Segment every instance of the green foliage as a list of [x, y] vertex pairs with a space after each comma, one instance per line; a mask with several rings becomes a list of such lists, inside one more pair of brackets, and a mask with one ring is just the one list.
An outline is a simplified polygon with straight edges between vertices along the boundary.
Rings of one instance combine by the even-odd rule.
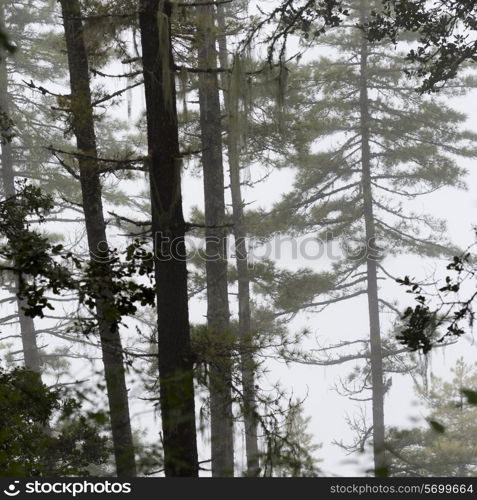
[[466, 332], [464, 321], [471, 329], [474, 319], [473, 305], [477, 296], [477, 292], [473, 292], [468, 298], [462, 299], [459, 294], [462, 284], [467, 280], [476, 278], [475, 258], [468, 250], [459, 256], [454, 256], [452, 261], [447, 265], [447, 270], [454, 273], [444, 278], [444, 283], [439, 288], [439, 303], [434, 304], [431, 297], [419, 284], [415, 283], [407, 276], [403, 279], [398, 279], [397, 282], [408, 288], [407, 293], [413, 294], [417, 303], [414, 307], [408, 307], [403, 314], [404, 326], [397, 338], [402, 344], [407, 346], [412, 350], [420, 350], [424, 353], [429, 352], [433, 347], [449, 338], [459, 337]]
[[469, 365], [460, 358], [453, 371], [453, 379], [449, 382], [437, 377], [432, 377], [429, 391], [419, 389], [418, 394], [428, 410], [428, 428], [417, 427], [403, 430], [395, 428], [389, 429], [387, 443], [392, 460], [391, 465], [391, 474], [397, 476], [462, 476], [477, 476], [477, 410], [476, 406], [477, 368], [475, 364]]
[[434, 420], [429, 420], [429, 424], [434, 431], [440, 434], [443, 434], [445, 431], [445, 426], [444, 426], [440, 423]]
[[[263, 297], [270, 303], [271, 309], [277, 312], [289, 312], [293, 313], [297, 311], [301, 308], [312, 303], [316, 295], [328, 292], [334, 285], [334, 277], [332, 273], [317, 273], [309, 268], [303, 268], [294, 272], [280, 269], [272, 260], [264, 259], [259, 262], [254, 263], [253, 267], [250, 271], [250, 278], [255, 293]], [[235, 278], [233, 273], [231, 279]]]
[[[460, 178], [465, 172], [456, 164], [454, 154], [467, 157], [476, 155], [476, 136], [459, 129], [464, 117], [448, 108], [445, 103], [417, 98], [413, 85], [402, 77], [402, 59], [386, 46], [376, 46], [369, 57], [366, 76], [369, 96], [371, 145], [373, 159], [372, 172], [374, 210], [380, 254], [393, 255], [403, 251], [422, 254], [435, 255], [446, 251], [443, 238], [444, 224], [428, 215], [407, 212], [400, 198], [413, 199], [425, 193], [447, 186], [463, 187]], [[340, 57], [336, 59], [323, 58], [301, 69], [292, 84], [297, 91], [289, 100], [288, 105], [291, 114], [307, 124], [306, 131], [296, 130], [294, 153], [289, 155], [288, 166], [294, 166], [297, 170], [294, 188], [274, 207], [273, 214], [282, 226], [288, 224], [293, 232], [310, 233], [317, 231], [322, 240], [330, 233], [333, 239], [346, 241], [346, 249], [350, 260], [355, 260], [365, 240], [361, 183], [360, 128], [361, 118], [359, 105], [360, 81], [359, 65], [360, 51], [359, 32], [352, 31], [345, 38], [344, 34], [326, 37], [327, 43], [339, 50]], [[315, 90], [308, 90], [310, 78], [315, 84]], [[289, 127], [293, 132], [296, 126], [290, 123]]]
[[5, 50], [11, 54], [12, 54], [16, 51], [17, 47], [13, 44], [11, 42], [7, 33], [2, 29], [0, 29], [0, 46]]
[[39, 374], [22, 369], [17, 368], [9, 372], [0, 371], [0, 475], [4, 477], [45, 477], [68, 476], [88, 476], [90, 465], [100, 465], [106, 461], [110, 453], [106, 438], [102, 432], [103, 426], [91, 415], [82, 413], [79, 401], [69, 396], [67, 390], [51, 389], [42, 383]]
[[281, 0], [273, 9], [264, 16], [262, 20], [252, 24], [251, 31], [256, 32], [273, 21], [277, 24], [276, 28], [265, 38], [268, 45], [268, 59], [270, 63], [276, 55], [280, 61], [284, 59], [288, 37], [293, 34], [301, 35], [302, 39], [309, 41], [321, 36], [330, 28], [337, 27], [343, 22], [343, 18], [348, 15], [348, 5], [339, 0], [326, 0], [317, 2], [316, 0]]
[[314, 477], [318, 476], [320, 472], [317, 466], [317, 460], [314, 454], [321, 446], [313, 443], [313, 436], [307, 432], [307, 427], [310, 419], [303, 416], [301, 406], [298, 404], [291, 406], [288, 412], [284, 415], [284, 420], [281, 424], [276, 426], [275, 430], [271, 430], [266, 434], [267, 442], [267, 451], [263, 458], [264, 466], [264, 475], [272, 477]]
[[2, 4], [6, 30], [17, 49], [13, 55], [1, 63], [1, 71], [6, 70], [7, 86], [1, 90], [9, 120], [6, 139], [12, 144], [12, 166], [16, 177], [32, 179], [41, 182], [42, 189], [47, 192], [56, 192], [71, 198], [71, 192], [75, 190], [69, 176], [59, 168], [51, 168], [52, 152], [47, 148], [50, 144], [63, 142], [64, 128], [59, 128], [56, 120], [58, 112], [50, 109], [58, 105], [55, 95], [49, 92], [52, 75], [58, 78], [62, 77], [66, 68], [65, 59], [60, 49], [61, 38], [53, 23], [55, 3], [39, 0], [30, 0], [23, 2], [4, 0]]
[[[52, 197], [43, 194], [39, 188], [25, 186], [17, 195], [0, 203], [0, 234], [8, 240], [0, 248], [0, 255], [10, 264], [1, 266], [2, 270], [12, 271], [20, 276], [19, 296], [26, 299], [25, 314], [32, 317], [43, 317], [45, 309], [55, 309], [47, 297], [48, 291], [60, 296], [63, 291], [73, 291], [77, 293], [80, 304], [86, 306], [94, 317], [96, 301], [105, 300], [109, 306], [106, 308], [107, 320], [113, 323], [120, 323], [124, 316], [133, 315], [137, 310], [137, 302], [142, 306], [155, 304], [155, 290], [152, 284], [153, 264], [153, 255], [147, 248], [148, 242], [137, 240], [130, 244], [122, 254], [115, 250], [86, 262], [64, 249], [63, 245], [52, 244], [45, 236], [29, 227], [28, 217], [35, 214], [41, 223], [52, 206]], [[97, 319], [91, 323], [77, 324], [78, 328], [86, 333], [95, 328]], [[150, 283], [138, 281], [134, 277], [145, 277]], [[109, 285], [105, 293], [105, 282]]]
[[[321, 35], [317, 41], [332, 49], [337, 56], [327, 56], [302, 66], [289, 66], [285, 119], [287, 136], [281, 140], [289, 150], [275, 149], [276, 165], [295, 169], [294, 186], [267, 214], [260, 212], [247, 214], [250, 231], [264, 240], [285, 232], [295, 236], [310, 235], [339, 249], [338, 259], [334, 259], [331, 271], [322, 283], [319, 279], [313, 296], [312, 280], [307, 285], [297, 273], [296, 287], [285, 279], [284, 284], [290, 292], [282, 295], [296, 297], [295, 310], [306, 305], [346, 299], [367, 290], [365, 266], [369, 248], [364, 210], [362, 150], [363, 120], [367, 121], [371, 159], [372, 222], [376, 232], [375, 251], [379, 261], [378, 279], [385, 279], [384, 259], [402, 254], [413, 254], [432, 257], [457, 252], [445, 236], [446, 225], [444, 221], [408, 208], [411, 200], [446, 187], [464, 188], [462, 178], [466, 172], [458, 163], [458, 158], [473, 158], [477, 156], [477, 135], [462, 128], [465, 116], [451, 109], [444, 101], [416, 94], [416, 82], [405, 77], [405, 57], [389, 43], [369, 43], [366, 47], [366, 68], [362, 69], [363, 33], [350, 21], [357, 21], [360, 15], [358, 2], [349, 5], [350, 26]], [[370, 118], [365, 118], [362, 112], [360, 96], [365, 96]], [[430, 323], [432, 319], [425, 310], [418, 321]], [[271, 106], [262, 96], [262, 106], [268, 117]], [[456, 82], [456, 92], [448, 88], [448, 95], [464, 91], [460, 82]], [[252, 125], [250, 136], [257, 137], [259, 128]], [[270, 127], [263, 127], [262, 134], [270, 134]], [[273, 285], [275, 289], [280, 287], [278, 276]], [[422, 337], [415, 345], [427, 345]], [[307, 300], [299, 301], [302, 290]], [[369, 2], [370, 8], [374, 8], [379, 2]], [[328, 287], [319, 286], [328, 278]]]
[[394, 41], [408, 32], [417, 33], [419, 41], [419, 45], [408, 52], [407, 59], [414, 64], [414, 73], [423, 78], [420, 91], [433, 92], [438, 91], [457, 75], [459, 70], [466, 66], [468, 62], [475, 62], [477, 54], [477, 45], [471, 34], [475, 31], [477, 19], [477, 11], [475, 3], [471, 0], [459, 0], [452, 2], [433, 2], [427, 3], [417, 0], [383, 0], [381, 12], [374, 12], [371, 21], [366, 27], [369, 39], [376, 40], [390, 39]]
[[474, 390], [466, 389], [462, 389], [461, 392], [467, 399], [467, 403], [470, 405], [476, 406], [477, 404], [477, 392]]

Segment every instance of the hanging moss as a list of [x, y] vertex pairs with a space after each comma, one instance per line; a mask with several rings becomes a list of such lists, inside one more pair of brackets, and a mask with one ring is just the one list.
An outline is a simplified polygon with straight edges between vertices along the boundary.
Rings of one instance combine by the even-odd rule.
[[240, 89], [242, 78], [241, 79], [242, 70], [240, 57], [236, 56], [234, 58], [231, 76], [229, 83], [228, 103], [229, 119], [229, 133], [233, 142], [238, 144], [240, 131], [239, 116]]
[[[189, 14], [191, 9], [190, 8], [186, 6], [182, 6], [180, 9], [179, 13], [181, 21], [187, 23], [190, 21], [190, 17]], [[177, 9], [179, 8], [175, 5], [174, 4], [173, 9]]]
[[162, 89], [165, 108], [172, 114], [174, 109], [172, 95], [173, 97], [173, 81], [171, 69], [170, 44], [170, 40], [169, 17], [164, 12], [164, 6], [165, 0], [160, 0], [157, 15], [157, 21], [159, 40], [159, 58], [161, 62], [162, 80]]
[[273, 101], [277, 119], [277, 128], [280, 133], [284, 133], [285, 129], [284, 124], [284, 116], [286, 109], [286, 98], [288, 91], [289, 73], [290, 71], [284, 63], [280, 63], [277, 67], [270, 64], [263, 68], [262, 75], [262, 81], [263, 81], [267, 92]]
[[285, 110], [286, 100], [286, 95], [288, 87], [288, 77], [289, 69], [284, 65], [280, 65], [277, 80], [277, 103], [280, 114]]
[[188, 120], [188, 109], [187, 102], [188, 82], [189, 78], [188, 71], [183, 67], [178, 74], [179, 89], [178, 96], [182, 102], [182, 109], [185, 122]]
[[277, 82], [276, 89], [276, 101], [277, 109], [278, 125], [280, 133], [284, 133], [284, 116], [286, 109], [286, 96], [288, 88], [288, 82], [289, 70], [284, 64], [280, 64], [278, 74], [276, 81]]
[[249, 94], [248, 90], [249, 85], [243, 57], [237, 54], [234, 58], [229, 87], [229, 109], [230, 131], [233, 140], [241, 147], [245, 147], [248, 135], [248, 114], [250, 109]]
[[[128, 118], [128, 122], [129, 126], [131, 124], [132, 112], [132, 90], [133, 89], [129, 88], [126, 93], [127, 113]], [[133, 83], [133, 78], [128, 76], [127, 81], [127, 86], [130, 87]], [[133, 69], [132, 64], [128, 64], [128, 73], [132, 73]]]

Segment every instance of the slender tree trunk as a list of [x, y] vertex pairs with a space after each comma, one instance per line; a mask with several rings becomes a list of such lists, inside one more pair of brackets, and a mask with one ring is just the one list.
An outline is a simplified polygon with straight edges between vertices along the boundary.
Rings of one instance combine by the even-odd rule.
[[[230, 350], [232, 339], [230, 335], [226, 246], [227, 238], [225, 227], [224, 172], [222, 150], [222, 132], [218, 77], [216, 72], [199, 73], [199, 87], [200, 117], [205, 206], [206, 242], [207, 321], [209, 334], [217, 347], [210, 364], [209, 375], [211, 425], [212, 476], [217, 477], [234, 476], [234, 469], [233, 416], [231, 387], [232, 379], [232, 368]], [[217, 55], [214, 16], [214, 8], [211, 4], [198, 8], [198, 68], [217, 69]]]
[[190, 332], [188, 311], [187, 275], [185, 241], [185, 225], [182, 209], [181, 184], [181, 162], [179, 150], [176, 98], [170, 28], [171, 3], [160, 0], [140, 0], [139, 9], [147, 120], [148, 154], [152, 217], [152, 230], [154, 242], [155, 272], [157, 291], [160, 399], [166, 476], [198, 476], [198, 458], [197, 454], [193, 373], [193, 361], [190, 343]]
[[[0, 53], [0, 111], [2, 114], [0, 121], [2, 129], [1, 134], [1, 154], [2, 176], [5, 197], [10, 197], [15, 195], [15, 177], [12, 144], [8, 137], [10, 132], [9, 127], [9, 103], [8, 80], [7, 65], [5, 52], [3, 49]], [[14, 288], [20, 325], [20, 329], [25, 368], [40, 373], [40, 355], [38, 347], [35, 327], [33, 319], [25, 315], [23, 309], [26, 305], [23, 299], [18, 298], [17, 293], [19, 289], [19, 277], [16, 275]], [[0, 25], [3, 29], [5, 25], [5, 16], [3, 3], [0, 6]]]
[[[367, 72], [368, 43], [364, 36], [361, 43], [360, 66], [360, 104], [362, 168], [362, 181], [365, 227], [367, 250], [366, 255], [367, 263], [368, 302], [370, 329], [371, 366], [372, 382], [373, 445], [375, 472], [376, 477], [387, 474], [387, 465], [385, 451], [384, 402], [385, 391], [383, 370], [380, 325], [378, 292], [377, 267], [378, 253], [376, 247], [376, 238], [371, 179], [370, 123]], [[365, 3], [361, 1], [361, 23], [365, 22], [367, 17]]]
[[99, 328], [111, 422], [114, 452], [118, 477], [136, 476], [136, 470], [122, 347], [117, 321], [108, 320], [107, 312], [113, 301], [112, 293], [108, 284], [112, 271], [108, 261], [109, 252], [102, 203], [102, 191], [100, 179], [89, 76], [89, 68], [82, 26], [80, 5], [78, 0], [61, 0], [70, 76], [72, 124], [78, 149], [81, 154], [78, 158], [83, 205], [88, 243], [92, 265], [98, 278], [99, 297], [95, 304]]
[[[247, 475], [254, 477], [259, 475], [259, 456], [255, 383], [255, 363], [253, 358], [250, 295], [250, 285], [246, 239], [247, 234], [244, 219], [244, 204], [241, 191], [240, 168], [239, 153], [237, 139], [239, 130], [231, 130], [238, 122], [236, 114], [238, 110], [235, 104], [227, 101], [230, 94], [225, 94], [225, 101], [229, 118], [227, 142], [234, 228], [235, 252], [238, 277], [239, 327], [238, 333], [240, 345], [241, 375], [242, 380], [247, 464]], [[219, 49], [221, 68], [228, 68], [228, 55], [224, 6], [219, 6], [217, 17], [220, 36], [219, 41]]]

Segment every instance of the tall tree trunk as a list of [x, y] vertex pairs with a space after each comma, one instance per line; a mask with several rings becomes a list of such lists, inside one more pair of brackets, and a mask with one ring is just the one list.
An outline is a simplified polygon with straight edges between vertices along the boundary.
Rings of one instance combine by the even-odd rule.
[[[224, 99], [229, 118], [227, 140], [230, 181], [232, 200], [236, 264], [238, 276], [239, 328], [238, 332], [240, 345], [240, 365], [243, 395], [243, 403], [247, 465], [247, 475], [252, 477], [259, 476], [259, 450], [258, 443], [256, 397], [255, 390], [255, 363], [253, 358], [250, 295], [250, 285], [246, 239], [247, 235], [244, 218], [244, 204], [241, 189], [239, 152], [237, 139], [240, 131], [231, 129], [237, 126], [238, 120], [236, 103], [229, 102], [230, 92], [230, 85], [229, 90]], [[222, 68], [228, 68], [228, 54], [226, 34], [226, 23], [224, 6], [218, 6], [217, 22], [220, 35], [219, 42], [220, 63]]]
[[[8, 76], [5, 50], [0, 50], [0, 111], [3, 115], [0, 117], [1, 129], [1, 156], [2, 176], [4, 192], [5, 197], [10, 197], [15, 195], [15, 177], [12, 144], [9, 138], [9, 107]], [[26, 305], [23, 299], [18, 298], [17, 293], [19, 289], [19, 277], [16, 275], [15, 280], [14, 291], [16, 298], [24, 360], [24, 364], [27, 369], [40, 373], [40, 355], [38, 347], [35, 327], [33, 318], [26, 316], [23, 309]], [[5, 16], [3, 3], [0, 6], [0, 27], [3, 29], [5, 25]]]
[[191, 351], [188, 306], [186, 252], [184, 238], [186, 229], [182, 209], [181, 182], [181, 161], [179, 149], [176, 98], [170, 28], [171, 3], [160, 0], [140, 0], [139, 11], [146, 104], [149, 169], [157, 296], [160, 399], [166, 476], [198, 476], [198, 457], [197, 453], [193, 375], [193, 360]]
[[99, 328], [110, 414], [113, 442], [117, 473], [121, 477], [132, 477], [136, 475], [136, 470], [122, 347], [117, 321], [109, 321], [107, 314], [113, 300], [109, 283], [112, 271], [108, 261], [109, 252], [102, 203], [102, 191], [99, 170], [89, 75], [89, 67], [83, 32], [79, 0], [60, 0], [62, 10], [70, 76], [72, 124], [80, 154], [78, 158], [84, 215], [91, 262], [98, 280], [99, 296], [95, 304]]
[[[361, 44], [360, 63], [360, 115], [361, 127], [362, 181], [365, 227], [366, 241], [367, 248], [366, 253], [369, 321], [370, 325], [370, 339], [372, 386], [373, 441], [375, 476], [381, 476], [387, 474], [387, 465], [385, 451], [384, 402], [385, 391], [383, 370], [380, 325], [378, 291], [377, 268], [378, 253], [376, 247], [376, 238], [371, 179], [370, 123], [367, 71], [368, 51], [368, 42], [363, 35]], [[365, 22], [367, 18], [366, 4], [364, 0], [361, 4], [361, 24]]]
[[[208, 332], [217, 347], [214, 352], [214, 358], [210, 361], [209, 378], [211, 425], [212, 477], [234, 476], [233, 416], [231, 387], [232, 379], [232, 366], [230, 352], [232, 341], [229, 325], [229, 313], [226, 245], [227, 237], [225, 226], [224, 174], [222, 148], [222, 129], [218, 77], [215, 71], [199, 73], [199, 95], [205, 208], [207, 307]], [[217, 55], [214, 16], [214, 8], [211, 4], [197, 8], [198, 67], [215, 70], [217, 66]]]

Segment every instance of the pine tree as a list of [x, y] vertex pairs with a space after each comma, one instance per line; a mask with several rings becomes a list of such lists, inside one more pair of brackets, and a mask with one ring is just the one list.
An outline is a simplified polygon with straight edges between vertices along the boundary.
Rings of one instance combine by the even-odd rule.
[[155, 270], [157, 294], [160, 400], [162, 419], [165, 470], [166, 476], [197, 476], [198, 472], [193, 377], [193, 362], [190, 344], [190, 330], [188, 312], [187, 270], [184, 237], [186, 229], [182, 209], [181, 184], [181, 162], [179, 147], [176, 96], [171, 38], [171, 3], [155, 0], [140, 0], [139, 10], [146, 106], [148, 147], [148, 165], [149, 169]]
[[417, 394], [428, 411], [427, 419], [432, 425], [407, 429], [389, 428], [387, 435], [387, 446], [391, 459], [390, 468], [393, 476], [420, 477], [458, 477], [475, 476], [477, 472], [477, 442], [475, 438], [477, 410], [475, 404], [471, 404], [465, 395], [466, 391], [475, 391], [477, 387], [477, 373], [474, 365], [466, 364], [461, 357], [452, 371], [454, 375], [452, 381], [446, 381], [439, 377], [432, 376], [428, 387], [416, 387]]
[[[257, 410], [256, 404], [255, 371], [254, 352], [251, 341], [253, 336], [251, 312], [250, 283], [247, 248], [246, 240], [247, 236], [244, 217], [244, 204], [242, 194], [242, 189], [240, 159], [240, 134], [239, 97], [240, 93], [236, 86], [240, 84], [240, 78], [236, 76], [237, 66], [231, 76], [224, 76], [223, 80], [225, 84], [224, 98], [225, 108], [228, 114], [227, 131], [227, 143], [233, 226], [237, 278], [239, 315], [238, 320], [238, 333], [239, 341], [241, 381], [243, 394], [243, 405], [247, 467], [247, 475], [253, 477], [258, 475], [260, 470], [259, 457]], [[219, 41], [219, 50], [221, 69], [229, 68], [229, 59], [226, 24], [228, 19], [228, 11], [225, 6], [218, 6], [217, 22], [220, 34]]]
[[[211, 4], [197, 7], [197, 24], [198, 68], [200, 72], [198, 78], [204, 190], [205, 208], [204, 215], [206, 228], [205, 233], [206, 244], [205, 248], [207, 293], [207, 324], [210, 338], [218, 340], [219, 345], [226, 346], [227, 340], [232, 343], [229, 321], [230, 314], [229, 310], [228, 293], [225, 215], [225, 198], [221, 112], [217, 63], [215, 9]], [[226, 348], [220, 350], [211, 362], [209, 370], [212, 465], [212, 476], [234, 476], [233, 418], [232, 405], [232, 368], [230, 356]]]
[[292, 408], [286, 415], [279, 434], [276, 439], [272, 438], [268, 443], [265, 462], [265, 470], [264, 472], [266, 477], [314, 477], [319, 476], [319, 469], [316, 464], [316, 460], [314, 453], [321, 447], [313, 442], [313, 436], [307, 432], [307, 426], [311, 418], [303, 417], [303, 410], [300, 405], [292, 406]]
[[[334, 285], [330, 290], [331, 298], [310, 301], [309, 307], [340, 302], [363, 294], [367, 295], [370, 326], [370, 376], [372, 380], [374, 452], [376, 475], [386, 473], [384, 437], [384, 397], [386, 384], [382, 364], [382, 346], [379, 308], [390, 306], [379, 297], [378, 280], [390, 276], [384, 266], [383, 257], [408, 252], [431, 256], [448, 253], [450, 246], [443, 236], [444, 224], [427, 215], [408, 213], [399, 198], [411, 200], [445, 186], [462, 186], [460, 178], [464, 172], [455, 162], [455, 156], [475, 157], [475, 134], [459, 129], [464, 117], [452, 110], [441, 101], [417, 95], [411, 81], [404, 78], [402, 58], [385, 44], [370, 44], [359, 29], [352, 28], [329, 34], [321, 41], [337, 50], [341, 56], [334, 58], [324, 57], [309, 66], [301, 77], [305, 83], [311, 78], [315, 87], [297, 106], [289, 99], [289, 113], [301, 117], [308, 124], [305, 131], [297, 124], [291, 129], [297, 140], [294, 154], [289, 157], [297, 172], [294, 188], [274, 209], [270, 218], [279, 228], [289, 224], [294, 234], [308, 234], [316, 231], [321, 240], [342, 241], [345, 256], [333, 265]], [[366, 21], [369, 7], [366, 1], [352, 7], [361, 24]], [[311, 153], [317, 139], [323, 144], [318, 152]]]
[[[47, 75], [46, 67], [61, 72], [61, 66], [55, 58], [51, 49], [45, 41], [54, 39], [51, 32], [45, 32], [43, 39], [35, 33], [34, 23], [41, 20], [48, 22], [52, 9], [38, 2], [30, 2], [25, 5], [18, 5], [13, 2], [2, 0], [0, 7], [0, 24], [4, 30], [8, 31], [10, 40], [17, 48], [13, 56], [7, 57], [7, 50], [2, 48], [0, 64], [0, 103], [2, 116], [1, 125], [1, 155], [3, 190], [6, 197], [14, 196], [16, 192], [16, 181], [26, 175], [34, 178], [38, 176], [51, 154], [41, 151], [41, 142], [44, 137], [52, 137], [52, 127], [44, 127], [40, 116], [45, 112], [38, 101], [33, 101], [26, 96], [27, 85], [18, 78], [43, 81]], [[25, 306], [24, 300], [16, 297], [25, 368], [40, 372], [42, 363], [37, 341], [37, 335], [33, 319], [22, 312]], [[33, 65], [31, 58], [36, 54], [42, 56], [43, 66]], [[12, 290], [16, 296], [19, 286], [17, 276]]]
[[[41, 382], [39, 375], [28, 370], [17, 368], [8, 372], [0, 369], [0, 424], [3, 429], [9, 428], [9, 432], [2, 432], [0, 436], [0, 472], [3, 477], [46, 477], [89, 476], [91, 467], [104, 464], [108, 455], [106, 439], [92, 413], [88, 414], [82, 411], [80, 402], [74, 398], [73, 391], [49, 388]], [[50, 424], [54, 425], [55, 433], [50, 432]]]
[[117, 471], [118, 476], [136, 476], [136, 470], [128, 401], [122, 345], [115, 311], [112, 308], [111, 276], [112, 271], [109, 265], [109, 250], [102, 204], [102, 191], [95, 132], [89, 75], [88, 57], [84, 39], [80, 5], [77, 0], [65, 0], [61, 2], [69, 66], [71, 91], [70, 106], [72, 117], [72, 125], [78, 148], [77, 158], [79, 167], [83, 206], [91, 265], [95, 270], [95, 278], [98, 282], [98, 295], [96, 301], [96, 307], [104, 367]]

